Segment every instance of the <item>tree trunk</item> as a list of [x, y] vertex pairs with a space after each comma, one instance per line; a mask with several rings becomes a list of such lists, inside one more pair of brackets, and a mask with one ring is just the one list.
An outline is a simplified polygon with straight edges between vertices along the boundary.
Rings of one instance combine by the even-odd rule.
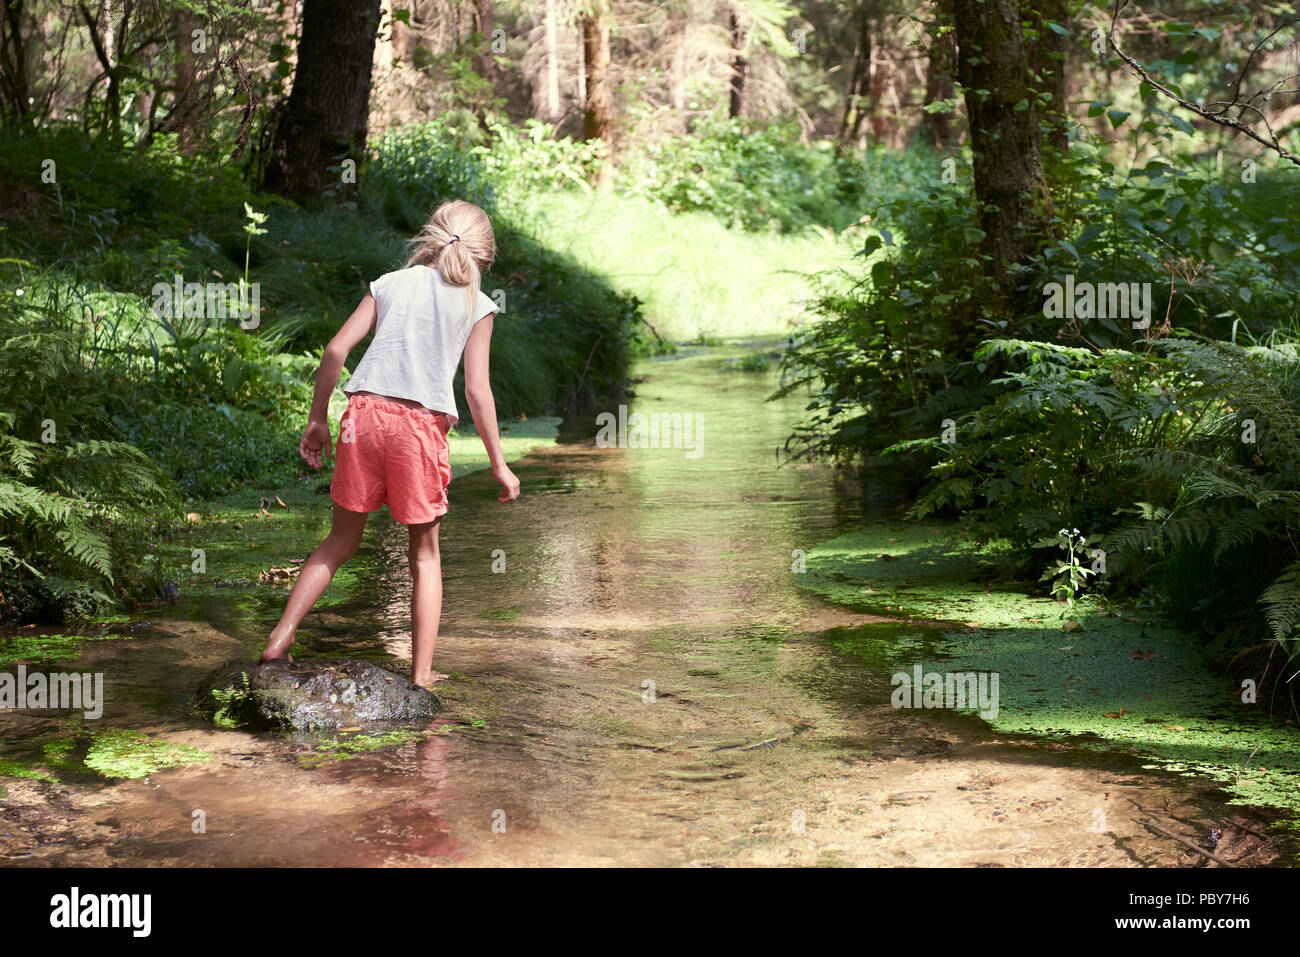
[[178, 152], [182, 155], [193, 156], [197, 148], [196, 128], [200, 106], [200, 92], [196, 86], [197, 75], [192, 33], [196, 28], [196, 20], [192, 11], [182, 7], [177, 14], [176, 23], [179, 35], [176, 41], [177, 55], [174, 80], [175, 88], [175, 98], [171, 114], [164, 128], [177, 130], [178, 134]]
[[[895, 58], [891, 55], [888, 32], [880, 31], [884, 42], [876, 44], [872, 51], [868, 96], [869, 110], [862, 113], [869, 118], [873, 139], [878, 143], [896, 145], [899, 130], [897, 84], [894, 68]], [[887, 114], [879, 108], [887, 91], [891, 94], [895, 107], [893, 115]]]
[[731, 70], [729, 108], [729, 117], [742, 117], [745, 101], [745, 88], [748, 65], [744, 55], [746, 42], [746, 36], [738, 5], [734, 2], [730, 3], [731, 58]]
[[604, 153], [598, 168], [598, 187], [612, 184], [613, 172], [609, 155], [612, 144], [612, 119], [613, 103], [611, 81], [610, 24], [604, 0], [595, 0], [582, 18], [582, 29], [586, 78], [586, 90], [584, 116], [584, 136], [586, 140], [601, 139], [604, 144]]
[[559, 64], [558, 47], [558, 0], [546, 0], [545, 9], [546, 91], [545, 118], [549, 123], [557, 123], [560, 118]]
[[690, 11], [688, 10], [675, 33], [673, 50], [669, 76], [669, 97], [672, 108], [680, 113], [686, 109], [685, 85], [686, 81], [686, 63], [690, 24]]
[[981, 250], [992, 257], [993, 277], [999, 281], [1004, 296], [1009, 296], [1008, 267], [1023, 261], [1040, 247], [1050, 204], [1042, 159], [1038, 112], [1030, 79], [1029, 54], [1022, 33], [1018, 0], [953, 0], [958, 49], [958, 77], [963, 87], [973, 156], [974, 189], [980, 205], [979, 223], [985, 234]]
[[23, 0], [8, 0], [1, 6], [4, 24], [0, 31], [0, 89], [3, 93], [5, 115], [11, 117], [15, 127], [24, 124], [29, 110], [30, 84], [28, 53], [22, 31], [25, 12]]
[[476, 20], [476, 30], [481, 36], [482, 45], [474, 58], [475, 69], [482, 77], [495, 85], [500, 71], [491, 48], [493, 41], [494, 19], [493, 0], [476, 0], [475, 16]]
[[[950, 31], [934, 36], [929, 50], [926, 79], [925, 104], [952, 99], [954, 93], [953, 78], [957, 63], [957, 51], [954, 32]], [[952, 126], [952, 113], [927, 113], [924, 122], [932, 144], [939, 149], [947, 149], [954, 141], [954, 132]], [[953, 0], [937, 0], [938, 14], [931, 28], [937, 34], [941, 26], [951, 26], [953, 15]]]
[[[78, 8], [86, 25], [93, 50], [104, 71], [107, 82], [105, 97], [105, 131], [111, 142], [116, 141], [119, 127], [121, 110], [120, 100], [119, 72], [115, 62], [116, 38], [111, 21], [112, 5], [106, 1], [98, 18], [93, 17], [85, 3], [79, 3]], [[85, 123], [89, 122], [89, 93], [84, 111]]]
[[842, 117], [838, 142], [841, 148], [847, 148], [856, 143], [865, 110], [862, 102], [869, 88], [872, 51], [869, 14], [864, 3], [859, 11], [859, 27], [852, 74], [846, 97], [844, 113]]
[[276, 129], [263, 188], [299, 201], [319, 197], [328, 186], [342, 185], [337, 167], [346, 157], [361, 163], [367, 136], [372, 61], [380, 15], [380, 0], [304, 0], [301, 36], [292, 91]]

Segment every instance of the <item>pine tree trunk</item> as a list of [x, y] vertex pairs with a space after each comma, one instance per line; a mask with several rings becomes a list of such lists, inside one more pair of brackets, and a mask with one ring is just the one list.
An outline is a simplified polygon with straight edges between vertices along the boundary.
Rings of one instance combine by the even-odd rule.
[[744, 55], [746, 38], [738, 6], [733, 2], [730, 6], [730, 25], [732, 54], [729, 105], [729, 116], [735, 118], [743, 115], [748, 64]]
[[0, 14], [5, 22], [0, 31], [0, 89], [3, 93], [5, 113], [17, 127], [23, 124], [29, 112], [30, 86], [31, 79], [28, 66], [28, 50], [25, 44], [22, 30], [25, 17], [24, 0], [10, 0], [0, 5]]
[[546, 92], [545, 119], [551, 123], [557, 123], [560, 118], [559, 64], [558, 47], [558, 0], [546, 0], [545, 10]]
[[864, 4], [860, 10], [858, 38], [855, 50], [852, 75], [848, 89], [838, 139], [841, 149], [856, 143], [865, 110], [863, 102], [869, 86], [872, 49], [869, 14]]
[[380, 0], [304, 0], [297, 64], [292, 90], [275, 132], [263, 188], [299, 201], [320, 197], [325, 188], [341, 184], [337, 167], [346, 157], [361, 163], [367, 136], [372, 63], [380, 14]]
[[476, 31], [482, 36], [482, 45], [479, 51], [474, 57], [475, 68], [479, 75], [495, 85], [499, 74], [499, 69], [491, 49], [493, 41], [494, 21], [493, 0], [476, 0], [475, 17], [476, 21]]
[[586, 91], [584, 115], [584, 136], [586, 140], [601, 139], [606, 147], [598, 169], [598, 187], [612, 184], [613, 174], [609, 153], [612, 143], [612, 109], [610, 30], [608, 11], [603, 0], [597, 0], [582, 18], [582, 29], [586, 78]]
[[686, 83], [686, 62], [690, 28], [690, 11], [688, 10], [675, 33], [673, 50], [669, 76], [669, 94], [671, 107], [678, 112], [684, 111], [686, 107], [685, 87]]

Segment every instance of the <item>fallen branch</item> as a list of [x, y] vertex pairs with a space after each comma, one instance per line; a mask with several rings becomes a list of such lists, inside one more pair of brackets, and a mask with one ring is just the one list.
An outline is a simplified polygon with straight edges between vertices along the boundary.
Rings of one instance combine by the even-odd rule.
[[1239, 866], [1202, 848], [1190, 841], [1148, 820], [1140, 818], [1137, 821], [1152, 830], [1181, 843], [1209, 859], [1226, 867], [1235, 868]]

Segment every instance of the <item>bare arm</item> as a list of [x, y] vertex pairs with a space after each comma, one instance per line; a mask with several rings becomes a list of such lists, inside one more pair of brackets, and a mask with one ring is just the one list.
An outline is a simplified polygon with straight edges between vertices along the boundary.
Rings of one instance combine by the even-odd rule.
[[300, 454], [314, 469], [322, 466], [322, 450], [327, 458], [331, 453], [331, 436], [328, 421], [328, 407], [330, 396], [338, 382], [345, 361], [351, 350], [373, 330], [377, 316], [377, 305], [372, 295], [367, 293], [356, 309], [325, 348], [317, 374], [312, 405], [307, 426], [300, 444]]
[[464, 351], [465, 394], [475, 426], [487, 452], [493, 474], [503, 488], [498, 500], [509, 501], [518, 498], [521, 483], [505, 463], [500, 443], [495, 404], [489, 380], [489, 355], [494, 316], [488, 315], [477, 322], [472, 329]]

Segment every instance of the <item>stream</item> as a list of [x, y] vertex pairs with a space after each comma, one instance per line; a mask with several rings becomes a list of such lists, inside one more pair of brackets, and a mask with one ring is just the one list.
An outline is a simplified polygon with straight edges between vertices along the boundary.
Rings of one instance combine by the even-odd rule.
[[[777, 453], [806, 402], [797, 396], [768, 403], [777, 375], [723, 368], [747, 349], [718, 346], [641, 364], [629, 410], [699, 416], [701, 450], [598, 447], [593, 414], [563, 425], [558, 443], [514, 464], [524, 495], [503, 505], [486, 471], [456, 478], [442, 534], [445, 604], [434, 667], [452, 676], [435, 689], [447, 706], [427, 734], [355, 752], [289, 736], [213, 728], [191, 713], [190, 700], [203, 675], [234, 656], [254, 659], [285, 597], [279, 588], [208, 589], [138, 615], [109, 640], [87, 641], [59, 669], [105, 673], [106, 706], [100, 723], [199, 749], [211, 757], [124, 780], [70, 770], [39, 779], [7, 776], [0, 823], [0, 859], [24, 865], [270, 866], [753, 865], [956, 866], [1205, 864], [1204, 856], [1163, 832], [1215, 836], [1220, 852], [1266, 866], [1289, 856], [1263, 816], [1190, 779], [1144, 770], [1137, 756], [991, 732], [973, 713], [892, 709], [890, 669], [827, 641], [829, 629], [878, 627], [882, 649], [899, 633], [898, 623], [830, 603], [799, 587], [794, 555], [870, 519], [861, 489], [826, 466], [785, 463]], [[404, 673], [410, 663], [405, 530], [383, 513], [373, 517], [355, 567], [304, 622], [294, 656], [367, 656]], [[26, 711], [6, 713], [0, 726], [0, 761], [27, 762], [78, 715]], [[306, 539], [266, 561], [281, 564], [310, 550]], [[910, 623], [909, 632], [941, 633], [933, 623]]]

